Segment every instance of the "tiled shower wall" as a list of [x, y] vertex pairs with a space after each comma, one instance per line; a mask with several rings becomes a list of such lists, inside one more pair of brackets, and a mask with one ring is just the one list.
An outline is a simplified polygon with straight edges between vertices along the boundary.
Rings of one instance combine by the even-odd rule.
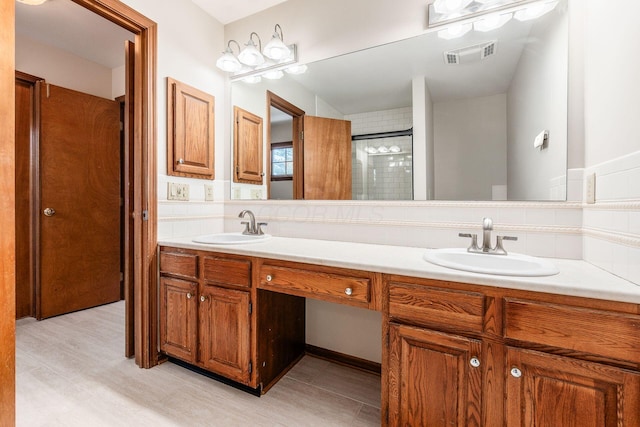
[[[362, 141], [354, 141], [352, 145], [353, 198], [357, 200], [409, 200], [413, 199], [412, 148], [412, 137], [395, 137]], [[404, 130], [412, 128], [412, 107], [355, 114], [345, 116], [345, 120], [351, 120], [352, 134], [357, 135]], [[376, 154], [370, 155], [365, 151], [365, 147], [372, 147], [376, 149], [383, 147], [388, 148], [395, 145], [402, 151], [396, 154], [380, 155]]]
[[596, 204], [585, 204], [583, 230], [584, 260], [640, 285], [640, 151], [585, 169], [585, 178], [592, 174], [596, 175]]

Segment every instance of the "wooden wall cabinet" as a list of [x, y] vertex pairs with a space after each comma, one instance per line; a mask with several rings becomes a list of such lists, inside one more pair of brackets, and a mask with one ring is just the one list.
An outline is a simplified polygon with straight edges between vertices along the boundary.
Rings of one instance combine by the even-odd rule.
[[262, 185], [264, 176], [263, 167], [264, 158], [263, 153], [263, 119], [260, 117], [234, 105], [234, 165], [233, 178], [234, 182], [259, 185]]
[[215, 100], [213, 96], [171, 78], [167, 78], [167, 145], [168, 149], [167, 158], [167, 175], [207, 179], [214, 179], [215, 126], [214, 113]]

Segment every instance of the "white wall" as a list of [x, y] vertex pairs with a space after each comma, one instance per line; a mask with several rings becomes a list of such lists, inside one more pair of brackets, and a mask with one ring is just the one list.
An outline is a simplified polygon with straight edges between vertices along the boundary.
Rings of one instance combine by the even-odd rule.
[[43, 78], [49, 83], [59, 86], [108, 99], [112, 99], [112, 70], [104, 66], [77, 56], [69, 52], [39, 42], [23, 36], [16, 35], [16, 70]]
[[[533, 22], [529, 37], [533, 42], [526, 46], [521, 56], [508, 92], [508, 133], [507, 160], [508, 174], [507, 191], [509, 200], [547, 200], [551, 197], [554, 180], [558, 178], [566, 180], [567, 156], [567, 109], [568, 101], [567, 86], [568, 60], [568, 46], [566, 40], [568, 16], [561, 11], [555, 10]], [[548, 147], [542, 150], [533, 147], [534, 138], [545, 129], [549, 131]]]
[[[225, 170], [228, 166], [224, 161], [229, 145], [225, 137], [227, 125], [225, 121], [227, 106], [225, 99], [225, 76], [215, 66], [217, 55], [224, 43], [223, 26], [189, 0], [176, 0], [169, 2], [160, 2], [153, 0], [124, 0], [122, 1], [158, 24], [156, 101], [157, 113], [158, 196], [159, 203], [158, 234], [159, 239], [209, 233], [223, 230], [222, 212], [225, 189], [223, 178]], [[215, 96], [215, 180], [203, 180], [167, 176], [167, 156], [166, 77], [170, 77]], [[185, 183], [189, 185], [190, 202], [167, 201], [167, 182]], [[204, 184], [214, 185], [215, 202], [204, 202]]]
[[613, 8], [610, 2], [602, 2], [595, 0], [586, 0], [584, 61], [585, 147], [586, 175], [596, 174], [596, 203], [584, 206], [584, 259], [606, 270], [640, 285], [640, 119], [640, 57], [636, 43], [640, 38], [640, 28], [637, 24], [637, 18], [640, 14], [640, 2], [629, 0], [619, 0]]
[[435, 199], [440, 200], [492, 200], [492, 185], [505, 185], [507, 181], [507, 121], [506, 94], [499, 94], [491, 96], [469, 99], [446, 101], [433, 104], [435, 179]]

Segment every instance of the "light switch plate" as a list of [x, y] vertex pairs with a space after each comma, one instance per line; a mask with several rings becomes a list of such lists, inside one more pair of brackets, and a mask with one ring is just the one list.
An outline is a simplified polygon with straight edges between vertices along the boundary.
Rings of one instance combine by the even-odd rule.
[[189, 201], [189, 185], [187, 184], [172, 183], [168, 183], [167, 192], [167, 199], [170, 200]]
[[205, 201], [214, 201], [214, 189], [213, 185], [209, 184], [204, 184], [205, 194]]
[[595, 204], [596, 192], [595, 188], [596, 184], [596, 175], [597, 174], [593, 173], [588, 175], [586, 179], [585, 202], [588, 204]]

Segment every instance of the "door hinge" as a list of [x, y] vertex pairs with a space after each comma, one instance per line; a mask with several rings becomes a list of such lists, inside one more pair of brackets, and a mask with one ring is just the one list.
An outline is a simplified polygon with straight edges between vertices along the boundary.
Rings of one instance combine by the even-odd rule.
[[304, 140], [304, 131], [300, 131], [300, 136], [299, 134], [300, 140]]
[[142, 213], [142, 220], [144, 221], [148, 221], [149, 219], [149, 214], [148, 210], [143, 210]]
[[251, 316], [252, 312], [252, 303], [249, 303], [249, 313]]
[[124, 124], [121, 120], [120, 122], [120, 131], [123, 131], [124, 129]]
[[120, 280], [121, 282], [124, 281], [124, 273], [122, 272], [118, 273], [120, 274]]
[[248, 373], [251, 374], [252, 372], [252, 362], [249, 362], [249, 364]]

